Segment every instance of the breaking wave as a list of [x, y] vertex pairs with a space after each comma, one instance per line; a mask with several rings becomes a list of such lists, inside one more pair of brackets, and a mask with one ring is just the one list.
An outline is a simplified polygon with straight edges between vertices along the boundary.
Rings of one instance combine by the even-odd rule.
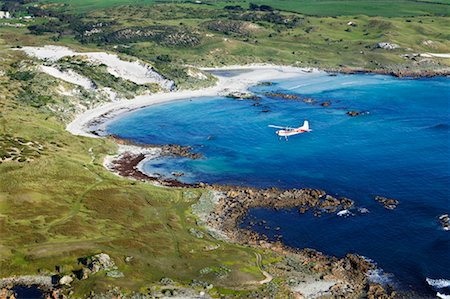
[[388, 284], [392, 284], [393, 282], [394, 275], [390, 273], [385, 273], [382, 268], [377, 268], [368, 272], [368, 280], [373, 283], [377, 283], [383, 286], [387, 285]]
[[450, 295], [442, 294], [438, 292], [437, 292], [436, 296], [439, 298], [446, 299], [450, 299]]
[[427, 283], [431, 286], [437, 288], [445, 288], [450, 287], [450, 280], [446, 279], [434, 279], [426, 278]]

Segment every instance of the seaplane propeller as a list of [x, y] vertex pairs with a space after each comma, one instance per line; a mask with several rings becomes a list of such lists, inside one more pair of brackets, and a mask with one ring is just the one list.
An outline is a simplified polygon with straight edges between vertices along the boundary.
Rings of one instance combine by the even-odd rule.
[[275, 132], [280, 138], [281, 140], [281, 137], [284, 137], [286, 141], [288, 140], [288, 136], [291, 136], [307, 132], [311, 132], [312, 131], [309, 127], [309, 123], [306, 119], [301, 127], [295, 128], [280, 126], [272, 125], [268, 125], [268, 127], [279, 129], [281, 129]]

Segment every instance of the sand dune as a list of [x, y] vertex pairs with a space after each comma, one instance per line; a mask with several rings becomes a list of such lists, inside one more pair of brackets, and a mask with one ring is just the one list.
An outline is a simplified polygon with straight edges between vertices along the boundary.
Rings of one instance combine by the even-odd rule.
[[[117, 55], [103, 52], [75, 52], [66, 47], [48, 45], [43, 47], [23, 47], [22, 50], [30, 56], [51, 62], [56, 62], [63, 57], [72, 56], [82, 56], [86, 57], [92, 62], [106, 65], [109, 73], [120, 78], [131, 81], [137, 84], [157, 83], [163, 88], [169, 90], [173, 89], [174, 85], [173, 81], [166, 79], [158, 73], [149, 65], [137, 60], [133, 61], [128, 61], [120, 59]], [[86, 84], [82, 80], [76, 83], [70, 82], [79, 85]], [[63, 77], [67, 77], [52, 70], [52, 74], [56, 74]]]

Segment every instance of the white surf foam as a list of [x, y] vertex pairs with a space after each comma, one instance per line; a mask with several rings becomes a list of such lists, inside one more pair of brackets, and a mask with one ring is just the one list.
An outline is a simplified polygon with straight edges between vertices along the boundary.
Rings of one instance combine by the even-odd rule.
[[450, 295], [442, 294], [438, 292], [437, 292], [436, 296], [439, 298], [446, 299], [450, 299]]
[[344, 216], [351, 216], [352, 214], [349, 210], [345, 209], [346, 210], [342, 210], [338, 212], [337, 211], [337, 216], [343, 217]]
[[434, 279], [426, 278], [427, 283], [431, 286], [437, 288], [445, 288], [450, 287], [450, 280], [446, 279]]
[[384, 285], [391, 284], [392, 284], [392, 280], [394, 276], [394, 275], [389, 273], [385, 273], [382, 268], [376, 268], [378, 269], [371, 270], [369, 271], [368, 276], [368, 280], [373, 283], [377, 283], [384, 286]]

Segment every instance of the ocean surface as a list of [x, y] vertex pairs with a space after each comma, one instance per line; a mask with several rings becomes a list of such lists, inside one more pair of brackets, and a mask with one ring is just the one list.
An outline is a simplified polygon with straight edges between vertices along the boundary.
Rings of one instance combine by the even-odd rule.
[[[450, 232], [440, 228], [438, 216], [450, 212], [450, 78], [402, 79], [380, 75], [339, 75], [335, 76], [320, 73], [276, 82], [271, 86], [255, 86], [250, 89], [262, 97], [261, 101], [239, 100], [216, 97], [189, 99], [145, 108], [123, 115], [108, 125], [107, 132], [142, 143], [189, 145], [205, 156], [199, 160], [165, 158], [147, 162], [144, 167], [146, 172], [171, 177], [173, 172], [184, 172], [180, 180], [187, 182], [201, 182], [268, 187], [293, 188], [308, 187], [322, 189], [333, 195], [350, 197], [357, 204], [352, 216], [342, 218], [336, 214], [324, 214], [319, 219], [310, 213], [300, 214], [295, 210], [276, 211], [262, 208], [251, 210], [243, 225], [264, 220], [266, 224], [252, 228], [271, 237], [280, 233], [285, 244], [300, 248], [309, 247], [340, 258], [348, 252], [360, 254], [372, 260], [383, 270], [373, 275], [374, 280], [388, 281], [403, 289], [415, 291], [422, 295], [450, 294]], [[280, 140], [269, 124], [284, 126], [300, 126], [305, 119], [309, 120], [312, 132], [290, 137], [288, 141]], [[280, 92], [294, 94], [314, 99], [315, 103], [266, 97], [264, 92]], [[399, 200], [401, 204], [394, 210], [388, 210], [373, 199], [376, 194]], [[345, 114], [350, 110], [365, 112], [355, 118]], [[367, 208], [369, 213], [359, 213], [357, 208]], [[327, 107], [320, 106], [325, 100], [332, 103]]]

